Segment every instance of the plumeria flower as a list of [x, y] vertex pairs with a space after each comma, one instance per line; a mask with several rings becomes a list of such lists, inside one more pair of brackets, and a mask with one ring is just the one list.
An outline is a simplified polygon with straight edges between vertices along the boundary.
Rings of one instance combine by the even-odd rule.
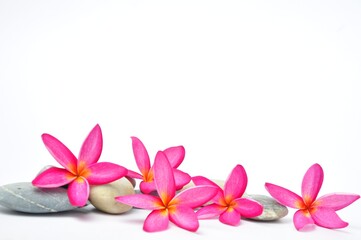
[[116, 197], [116, 201], [139, 208], [152, 210], [144, 222], [143, 229], [148, 232], [161, 231], [167, 229], [169, 222], [170, 221], [181, 228], [191, 231], [195, 231], [199, 228], [199, 223], [196, 215], [193, 209], [202, 205], [213, 197], [217, 192], [217, 188], [210, 186], [198, 186], [181, 191], [176, 195], [176, 189], [172, 166], [170, 164], [165, 153], [159, 151], [156, 156], [153, 168], [155, 186], [158, 196], [156, 196], [145, 194], [138, 194]]
[[212, 199], [213, 203], [204, 207], [197, 211], [197, 215], [199, 219], [204, 219], [213, 218], [219, 216], [220, 222], [230, 225], [235, 226], [239, 224], [242, 216], [247, 218], [259, 216], [263, 211], [263, 206], [259, 203], [251, 199], [245, 198], [241, 198], [244, 193], [247, 185], [247, 176], [244, 168], [240, 165], [236, 165], [230, 174], [225, 182], [224, 191], [216, 184], [210, 180], [206, 178], [201, 176], [193, 177], [192, 180], [195, 185], [209, 185], [217, 187], [219, 193]]
[[297, 230], [300, 230], [309, 224], [315, 224], [319, 226], [331, 229], [342, 228], [348, 226], [348, 223], [341, 220], [336, 211], [341, 209], [349, 205], [361, 197], [355, 194], [344, 194], [336, 193], [328, 194], [316, 199], [322, 185], [324, 176], [322, 167], [318, 164], [313, 164], [307, 171], [303, 178], [301, 191], [302, 197], [291, 191], [279, 186], [270, 183], [266, 183], [265, 186], [267, 190], [276, 200], [282, 204], [292, 208], [299, 209], [299, 210], [295, 212], [293, 219], [294, 224]]
[[[153, 167], [151, 167], [150, 160], [148, 153], [143, 143], [136, 137], [132, 137], [132, 142], [133, 152], [135, 159], [136, 163], [141, 174], [130, 170], [128, 170], [128, 177], [139, 179], [143, 179], [142, 180], [139, 187], [142, 192], [147, 194], [152, 192], [156, 190], [154, 180], [154, 174]], [[174, 174], [176, 190], [179, 190], [188, 183], [189, 183], [191, 179], [190, 175], [184, 172], [177, 169], [184, 159], [185, 154], [185, 150], [183, 146], [178, 146], [174, 147], [170, 147], [163, 151], [167, 157], [172, 167]]]
[[82, 145], [79, 156], [77, 159], [68, 148], [56, 138], [48, 134], [43, 134], [42, 139], [46, 147], [50, 153], [60, 165], [61, 165], [65, 168], [51, 167], [40, 174], [32, 181], [32, 185], [43, 188], [55, 188], [69, 184], [68, 189], [68, 195], [70, 203], [75, 206], [84, 206], [87, 202], [89, 195], [89, 185], [97, 185], [106, 184], [121, 178], [127, 174], [127, 169], [119, 165], [107, 162], [103, 162], [97, 163], [100, 157], [102, 150], [102, 134], [100, 126], [96, 125], [89, 134]]

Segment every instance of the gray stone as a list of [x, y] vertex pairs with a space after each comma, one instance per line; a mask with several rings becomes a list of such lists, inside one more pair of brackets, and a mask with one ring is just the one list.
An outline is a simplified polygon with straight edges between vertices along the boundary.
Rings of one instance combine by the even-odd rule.
[[0, 186], [0, 205], [16, 211], [30, 213], [53, 213], [72, 210], [72, 209], [77, 208], [71, 205], [68, 199], [67, 190], [63, 188], [38, 188], [34, 186], [29, 182], [19, 182], [21, 183], [16, 183]]
[[99, 210], [106, 213], [114, 214], [118, 214], [126, 212], [133, 208], [133, 207], [116, 201], [115, 198], [117, 196], [121, 196], [135, 194], [135, 191], [132, 183], [128, 179], [124, 177], [111, 183], [102, 185], [94, 186], [90, 186], [90, 193], [89, 200], [94, 207]]
[[245, 194], [243, 197], [249, 198], [254, 200], [260, 203], [263, 207], [263, 213], [260, 215], [256, 217], [250, 218], [251, 219], [261, 221], [272, 221], [277, 220], [284, 217], [288, 214], [288, 208], [280, 204], [274, 199], [270, 197], [264, 195], [252, 194]]
[[[245, 194], [241, 197], [253, 199], [258, 202], [263, 206], [263, 210], [262, 214], [258, 216], [253, 218], [248, 218], [251, 219], [261, 221], [272, 221], [277, 220], [284, 217], [288, 214], [288, 208], [280, 204], [274, 199], [270, 197], [263, 195], [255, 194], [251, 194], [243, 193]], [[213, 180], [215, 179], [211, 180], [223, 189], [225, 182], [226, 181], [220, 180]], [[194, 186], [194, 183], [192, 181], [187, 185], [182, 189], [186, 189]], [[206, 205], [210, 203], [205, 204]]]

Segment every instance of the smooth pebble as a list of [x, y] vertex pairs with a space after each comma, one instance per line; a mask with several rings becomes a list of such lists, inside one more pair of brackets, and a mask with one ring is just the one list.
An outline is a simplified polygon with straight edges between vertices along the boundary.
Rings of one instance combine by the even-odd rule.
[[[284, 217], [288, 214], [288, 210], [287, 207], [279, 203], [274, 199], [271, 197], [265, 195], [255, 194], [249, 194], [245, 193], [242, 197], [246, 198], [250, 198], [258, 202], [263, 206], [263, 210], [262, 214], [258, 216], [253, 218], [248, 218], [251, 219], [261, 221], [272, 221], [277, 220]], [[221, 180], [216, 180], [212, 179], [213, 182], [223, 189], [224, 187], [225, 181]], [[194, 186], [194, 183], [192, 181], [187, 185], [182, 189], [186, 189]]]
[[102, 185], [94, 186], [90, 186], [90, 195], [89, 200], [94, 207], [99, 210], [106, 213], [114, 214], [118, 214], [126, 212], [133, 208], [133, 207], [116, 201], [115, 198], [117, 196], [122, 196], [126, 195], [135, 194], [133, 184], [126, 178], [124, 177], [111, 183]]
[[71, 205], [68, 199], [67, 190], [63, 188], [39, 188], [34, 186], [29, 182], [21, 182], [19, 183], [14, 183], [0, 186], [0, 205], [4, 206], [10, 209], [21, 212], [30, 213], [53, 213], [67, 211], [74, 209], [75, 207]]
[[284, 217], [288, 214], [288, 208], [281, 204], [271, 197], [265, 195], [255, 194], [245, 194], [243, 197], [249, 198], [254, 200], [258, 202], [263, 206], [263, 210], [262, 214], [256, 217], [250, 218], [251, 219], [261, 221], [272, 221], [277, 220]]

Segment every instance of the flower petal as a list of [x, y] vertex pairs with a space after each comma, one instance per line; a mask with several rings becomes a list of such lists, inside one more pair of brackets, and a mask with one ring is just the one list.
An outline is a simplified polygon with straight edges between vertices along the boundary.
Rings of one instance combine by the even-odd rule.
[[70, 203], [74, 206], [78, 206], [81, 207], [85, 205], [86, 204], [89, 197], [89, 185], [88, 181], [84, 178], [83, 177], [79, 177], [77, 178], [69, 184], [68, 191], [68, 195]]
[[32, 182], [33, 185], [37, 187], [50, 188], [54, 188], [66, 185], [67, 184], [74, 180], [77, 177], [65, 169], [54, 167], [50, 167], [50, 168], [44, 171], [37, 176]]
[[177, 169], [173, 168], [174, 179], [175, 179], [176, 190], [180, 190], [181, 189], [187, 184], [191, 181], [191, 178], [189, 174]]
[[54, 137], [48, 134], [42, 134], [42, 139], [46, 147], [52, 156], [54, 157], [56, 161], [69, 171], [74, 174], [76, 174], [77, 168], [77, 159], [73, 154], [64, 144]]
[[141, 192], [145, 194], [148, 194], [152, 192], [156, 191], [156, 189], [155, 182], [153, 181], [148, 182], [142, 181], [140, 183], [139, 189], [140, 187]]
[[225, 182], [224, 191], [224, 195], [226, 200], [238, 198], [242, 196], [246, 188], [247, 184], [247, 176], [245, 170], [242, 165], [236, 165], [230, 174]]
[[217, 187], [221, 190], [222, 190], [217, 184], [210, 180], [202, 176], [194, 176], [196, 177], [192, 177], [192, 181], [195, 185], [199, 186], [197, 185], [209, 185]]
[[213, 197], [213, 201], [219, 203], [223, 203], [224, 197], [223, 191], [217, 184], [206, 178], [202, 176], [194, 176], [196, 177], [192, 177], [192, 181], [196, 186], [207, 185], [213, 186], [217, 188], [218, 189], [218, 193]]
[[168, 205], [170, 201], [175, 195], [176, 188], [175, 187], [175, 182], [173, 172], [173, 170], [166, 156], [163, 152], [159, 151], [158, 152], [155, 158], [154, 167], [153, 165], [154, 171], [154, 179], [157, 191], [164, 204], [164, 205]]
[[128, 169], [128, 171], [127, 176], [132, 178], [139, 179], [143, 179], [143, 176], [140, 174], [134, 171]]
[[127, 169], [119, 165], [113, 163], [107, 162], [99, 162], [101, 163], [96, 163], [88, 167], [86, 171], [83, 176], [88, 180], [89, 184], [94, 185], [106, 184], [114, 181], [119, 179], [123, 177], [127, 174]]
[[215, 194], [217, 194], [218, 190], [216, 187], [212, 186], [196, 186], [187, 189], [181, 192], [174, 197], [169, 203], [169, 205], [178, 205], [187, 206], [193, 208], [199, 207], [201, 206], [213, 198]]
[[314, 202], [314, 205], [317, 206], [334, 209], [332, 210], [336, 211], [342, 209], [353, 203], [355, 201], [360, 198], [360, 195], [355, 194], [339, 193], [331, 193], [333, 194], [328, 194], [321, 197]]
[[323, 181], [323, 172], [322, 167], [318, 164], [314, 164], [309, 168], [304, 176], [302, 183], [302, 196], [306, 205], [309, 206], [315, 201], [322, 185]]
[[173, 168], [177, 168], [182, 162], [184, 160], [185, 154], [185, 150], [183, 146], [175, 146], [177, 147], [172, 147], [168, 148], [163, 151], [167, 157], [170, 163], [170, 164]]
[[320, 226], [323, 227], [331, 229], [343, 228], [348, 226], [348, 223], [343, 221], [337, 214], [334, 210], [329, 208], [317, 207], [316, 209], [312, 209], [311, 212], [311, 216], [315, 223]]
[[177, 206], [173, 206], [169, 207], [169, 218], [171, 222], [172, 222], [179, 227], [185, 229], [189, 231], [195, 231], [198, 229], [199, 225], [198, 219], [195, 213], [191, 207], [178, 205]]
[[132, 141], [132, 144], [133, 152], [137, 166], [143, 176], [146, 177], [150, 169], [150, 161], [148, 153], [144, 145], [139, 139], [135, 137], [131, 137]]
[[115, 197], [115, 200], [122, 203], [133, 206], [137, 208], [154, 210], [155, 209], [160, 209], [164, 208], [162, 201], [158, 197], [150, 195], [144, 194], [135, 194], [131, 195], [119, 196]]
[[205, 206], [198, 210], [196, 213], [199, 219], [207, 219], [219, 216], [222, 213], [226, 210], [227, 210], [227, 207], [218, 205], [219, 204], [211, 204], [206, 206]]
[[279, 186], [270, 183], [266, 183], [265, 185], [266, 189], [270, 194], [273, 198], [274, 198], [280, 203], [289, 207], [298, 209], [305, 208], [305, 206], [303, 202], [303, 200], [300, 196], [289, 190]]
[[293, 217], [293, 220], [295, 228], [299, 231], [307, 225], [312, 224], [314, 224], [314, 222], [311, 216], [307, 210], [300, 210], [296, 211]]
[[233, 226], [237, 226], [240, 222], [241, 217], [240, 213], [237, 212], [234, 208], [230, 207], [220, 215], [219, 219], [222, 223]]
[[143, 229], [144, 231], [151, 232], [162, 231], [167, 229], [169, 224], [169, 220], [168, 211], [164, 209], [165, 210], [153, 210], [147, 217], [144, 222]]
[[102, 134], [100, 126], [97, 124], [91, 131], [83, 143], [79, 154], [79, 161], [81, 161], [85, 162], [87, 166], [97, 162], [99, 160], [102, 150], [103, 142], [102, 138]]
[[234, 207], [238, 213], [239, 212], [241, 215], [241, 216], [249, 218], [258, 216], [262, 214], [263, 210], [263, 206], [258, 202], [251, 199], [243, 198], [239, 198], [234, 200], [235, 204], [236, 203]]

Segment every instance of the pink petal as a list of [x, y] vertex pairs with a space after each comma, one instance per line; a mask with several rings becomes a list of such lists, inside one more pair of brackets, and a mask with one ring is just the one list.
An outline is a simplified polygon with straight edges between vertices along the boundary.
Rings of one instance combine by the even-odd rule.
[[89, 197], [89, 184], [87, 180], [82, 177], [79, 177], [77, 178], [69, 184], [68, 191], [68, 195], [70, 203], [74, 206], [78, 206], [81, 207], [85, 205], [86, 204]]
[[142, 193], [147, 194], [151, 193], [152, 192], [156, 191], [155, 181], [154, 183], [154, 181], [148, 182], [142, 181], [141, 183], [140, 181], [140, 185], [139, 187]]
[[241, 216], [236, 210], [230, 207], [220, 215], [219, 219], [222, 223], [233, 226], [237, 226], [240, 222]]
[[67, 184], [74, 180], [77, 177], [65, 169], [55, 167], [51, 167], [40, 174], [31, 182], [34, 186], [46, 188], [54, 188], [66, 185]]
[[142, 175], [138, 173], [128, 169], [128, 171], [127, 176], [132, 178], [139, 179], [143, 179], [143, 176]]
[[91, 131], [83, 143], [79, 154], [79, 161], [81, 161], [85, 162], [87, 166], [97, 162], [99, 160], [102, 150], [103, 141], [102, 140], [102, 134], [100, 126], [97, 124]]
[[299, 210], [294, 214], [293, 219], [294, 225], [295, 227], [298, 231], [305, 227], [307, 225], [314, 224], [314, 222], [309, 213], [307, 210]]
[[192, 180], [194, 184], [198, 186], [199, 185], [209, 185], [217, 187], [221, 190], [222, 190], [217, 184], [210, 180], [202, 176], [194, 176], [196, 177], [192, 177]]
[[173, 168], [174, 179], [175, 179], [176, 190], [180, 190], [181, 189], [187, 184], [191, 181], [191, 178], [189, 174], [179, 170]]
[[143, 229], [144, 231], [151, 232], [162, 231], [167, 229], [168, 227], [169, 222], [169, 218], [167, 210], [153, 210], [147, 217], [144, 222]]
[[166, 156], [163, 152], [159, 151], [158, 152], [155, 158], [154, 167], [153, 165], [154, 171], [154, 179], [157, 191], [164, 204], [164, 205], [168, 205], [170, 201], [175, 195], [176, 188], [175, 187], [175, 182], [173, 172], [173, 170]]
[[156, 209], [160, 209], [164, 208], [162, 201], [159, 198], [155, 196], [144, 194], [135, 194], [131, 195], [119, 196], [115, 197], [115, 200], [122, 203], [133, 206], [137, 208], [148, 209], [152, 210]]
[[270, 183], [266, 183], [265, 185], [266, 189], [270, 194], [273, 198], [274, 198], [280, 203], [287, 206], [292, 208], [301, 209], [305, 208], [305, 206], [303, 202], [303, 200], [300, 196], [289, 190], [279, 186]]
[[243, 198], [239, 198], [234, 200], [234, 201], [236, 204], [234, 207], [238, 213], [239, 212], [241, 215], [241, 216], [249, 218], [258, 216], [262, 214], [263, 210], [263, 206], [259, 203], [258, 202], [251, 199]]
[[206, 178], [202, 176], [195, 176], [197, 177], [192, 177], [192, 181], [196, 186], [207, 185], [213, 186], [217, 188], [218, 189], [218, 193], [214, 196], [213, 200], [214, 202], [223, 203], [224, 201], [224, 196], [223, 191], [217, 184]]
[[172, 222], [179, 227], [185, 229], [189, 231], [195, 231], [198, 229], [199, 225], [198, 219], [192, 208], [186, 206], [182, 206], [178, 205], [180, 206], [173, 206], [169, 208], [169, 218], [171, 222]]
[[119, 165], [113, 163], [107, 162], [100, 162], [92, 165], [88, 167], [88, 172], [85, 173], [84, 177], [88, 180], [89, 184], [94, 185], [106, 184], [114, 181], [123, 177], [127, 174], [127, 169]]
[[163, 151], [167, 157], [170, 163], [170, 164], [173, 168], [177, 168], [182, 162], [184, 160], [185, 154], [185, 150], [183, 146], [175, 146], [177, 147], [172, 147], [168, 148]]
[[139, 139], [135, 137], [131, 137], [132, 141], [132, 144], [133, 152], [137, 166], [143, 176], [146, 177], [150, 169], [150, 161], [148, 153], [144, 145]]
[[314, 164], [309, 168], [304, 176], [302, 183], [302, 196], [306, 205], [309, 206], [312, 204], [317, 197], [318, 194], [323, 182], [323, 172], [322, 167], [318, 164]]
[[59, 140], [52, 136], [48, 134], [42, 134], [42, 139], [46, 147], [52, 156], [54, 157], [56, 161], [69, 171], [74, 174], [76, 174], [77, 168], [77, 159], [69, 149], [62, 143]]
[[206, 206], [205, 206], [198, 210], [196, 213], [199, 219], [206, 219], [213, 218], [218, 216], [222, 213], [227, 210], [227, 207], [218, 205], [219, 204], [211, 204]]
[[339, 193], [334, 193], [332, 194], [328, 194], [321, 197], [314, 202], [314, 205], [317, 206], [334, 209], [332, 210], [336, 211], [342, 209], [353, 203], [355, 201], [360, 198], [360, 196], [355, 194]]
[[323, 227], [331, 229], [343, 228], [348, 226], [348, 223], [343, 221], [336, 213], [335, 211], [329, 208], [318, 207], [318, 208], [311, 210], [311, 216], [315, 223], [320, 226]]
[[169, 205], [173, 205], [177, 204], [178, 205], [187, 206], [193, 208], [199, 207], [206, 203], [213, 198], [215, 194], [217, 194], [218, 190], [216, 187], [210, 186], [196, 186], [187, 189], [181, 192], [174, 197], [169, 203]]
[[236, 166], [232, 171], [225, 182], [224, 191], [224, 195], [226, 200], [234, 199], [238, 198], [242, 196], [246, 188], [247, 184], [247, 176], [245, 170], [242, 165], [236, 165]]

